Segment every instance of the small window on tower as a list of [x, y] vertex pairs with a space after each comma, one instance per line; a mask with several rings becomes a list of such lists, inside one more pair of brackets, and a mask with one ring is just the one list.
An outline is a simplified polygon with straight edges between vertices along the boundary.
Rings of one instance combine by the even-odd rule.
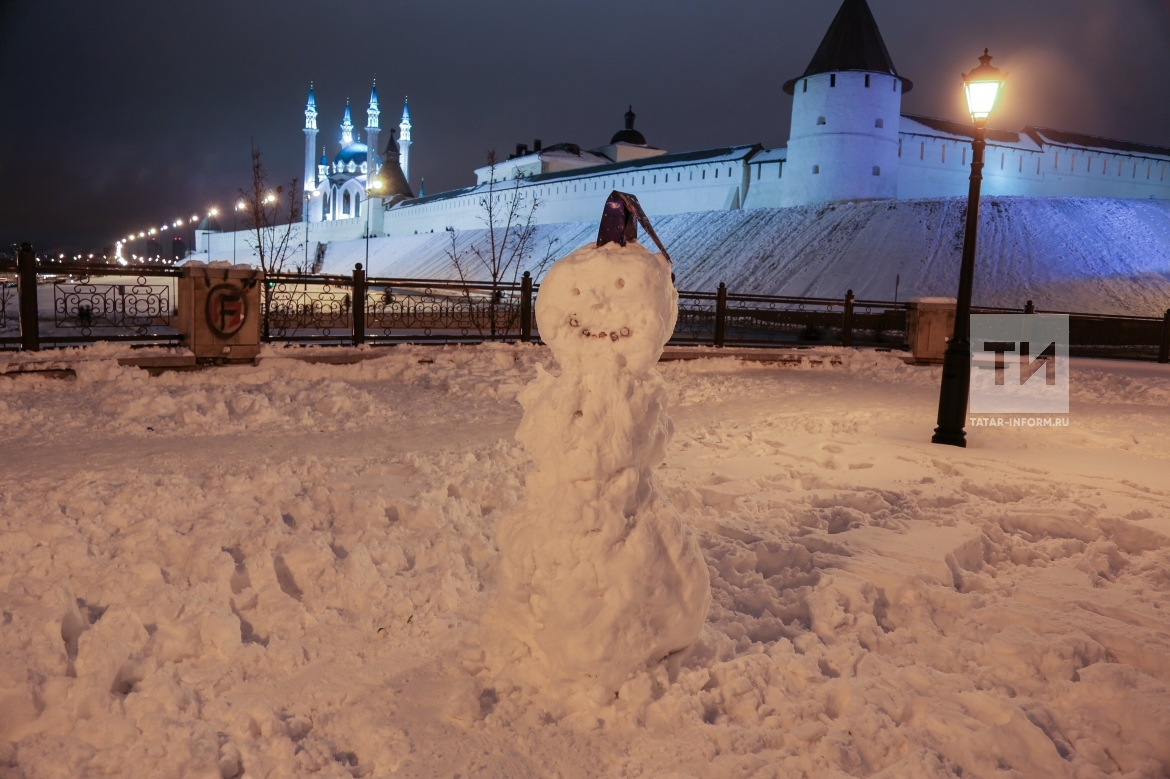
[[814, 165], [812, 169], [812, 173], [815, 174], [819, 174], [820, 170], [820, 169], [819, 165]]
[[350, 194], [348, 191], [343, 194], [343, 206], [342, 210], [344, 215], [349, 215], [351, 210], [351, 199]]
[[877, 118], [875, 121], [875, 127], [878, 128], [884, 128], [884, 120], [881, 118]]
[[835, 87], [836, 83], [836, 75], [834, 74], [830, 74], [830, 87]]
[[872, 171], [872, 175], [876, 176], [880, 176], [880, 166], [873, 166]]
[[802, 92], [807, 92], [807, 79], [804, 79], [802, 83]]
[[870, 88], [870, 74], [866, 74], [864, 78], [864, 84], [865, 88]]
[[816, 124], [819, 125], [825, 125], [826, 123], [826, 117], [820, 115], [817, 119]]

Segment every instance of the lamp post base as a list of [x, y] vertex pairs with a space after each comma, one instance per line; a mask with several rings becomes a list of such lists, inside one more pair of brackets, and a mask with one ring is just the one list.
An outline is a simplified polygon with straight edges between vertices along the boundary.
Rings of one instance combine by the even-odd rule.
[[956, 446], [962, 448], [966, 447], [965, 430], [953, 431], [947, 431], [937, 427], [930, 443]]
[[971, 351], [969, 341], [953, 337], [944, 354], [943, 369], [937, 423], [931, 443], [966, 447], [965, 422], [969, 392]]

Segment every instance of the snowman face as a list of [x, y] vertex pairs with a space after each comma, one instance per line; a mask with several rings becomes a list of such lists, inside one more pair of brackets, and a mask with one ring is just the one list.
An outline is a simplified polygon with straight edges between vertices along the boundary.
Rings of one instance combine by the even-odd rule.
[[677, 294], [671, 281], [669, 265], [658, 255], [652, 254], [636, 243], [624, 247], [608, 244], [602, 247], [586, 246], [561, 259], [551, 267], [541, 284], [536, 303], [536, 312], [541, 338], [551, 347], [559, 362], [566, 368], [572, 363], [596, 362], [615, 365], [639, 374], [654, 366], [673, 330], [677, 316]]

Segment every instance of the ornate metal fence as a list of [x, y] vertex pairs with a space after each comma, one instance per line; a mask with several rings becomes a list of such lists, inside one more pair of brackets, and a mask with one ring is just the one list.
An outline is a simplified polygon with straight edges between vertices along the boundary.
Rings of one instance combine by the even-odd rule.
[[[517, 282], [495, 283], [365, 277], [359, 265], [351, 276], [281, 274], [268, 277], [262, 291], [263, 340], [350, 344], [367, 342], [436, 342], [465, 343], [492, 340], [539, 340], [533, 309], [537, 289], [527, 274]], [[163, 266], [70, 266], [68, 272], [0, 263], [0, 348], [38, 348], [38, 341], [53, 344], [107, 340], [177, 343], [176, 279], [182, 270]], [[730, 293], [722, 283], [716, 291], [680, 291], [677, 326], [670, 343], [776, 347], [827, 344], [908, 349], [910, 304], [854, 299], [850, 291], [841, 299], [784, 297]], [[1023, 309], [975, 307], [972, 313], [1063, 313], [1069, 315], [1071, 355], [1170, 361], [1170, 310], [1164, 318], [1104, 315], [1034, 310], [1030, 300]], [[34, 286], [30, 333], [21, 332], [23, 298], [12, 279], [18, 275]], [[51, 327], [46, 303], [52, 294]]]
[[673, 344], [701, 344], [753, 346], [790, 346], [824, 344], [868, 345], [901, 348], [906, 341], [909, 305], [876, 301], [854, 301], [849, 293], [842, 299], [811, 298], [734, 294], [722, 288], [715, 293], [680, 292], [678, 324], [671, 340]]
[[290, 275], [270, 276], [262, 290], [264, 318], [263, 323], [263, 337], [270, 341], [325, 342], [347, 342], [352, 340], [353, 324], [353, 279], [344, 276]]
[[8, 335], [10, 331], [18, 333], [19, 325], [18, 310], [15, 297], [16, 293], [16, 284], [0, 280], [0, 334]]
[[908, 342], [910, 304], [863, 300], [857, 300], [852, 303], [851, 334], [852, 345], [899, 348]]
[[136, 268], [132, 274], [120, 275], [117, 268], [102, 266], [92, 267], [72, 267], [69, 274], [50, 280], [53, 305], [52, 327], [41, 333], [41, 340], [52, 343], [88, 342], [98, 340], [177, 341], [175, 278], [179, 273], [173, 268]]
[[1103, 315], [1069, 314], [1070, 356], [1109, 357], [1124, 359], [1157, 359], [1166, 335], [1167, 319], [1152, 317], [1128, 317]]
[[525, 291], [522, 283], [459, 282], [427, 281], [400, 279], [369, 279], [366, 283], [366, 339], [372, 341], [399, 341], [404, 340], [453, 342], [491, 340], [515, 340], [521, 336], [522, 295]]

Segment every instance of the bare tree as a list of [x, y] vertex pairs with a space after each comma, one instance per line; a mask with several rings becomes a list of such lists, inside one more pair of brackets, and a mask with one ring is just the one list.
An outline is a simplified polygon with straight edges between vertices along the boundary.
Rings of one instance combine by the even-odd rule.
[[[523, 187], [523, 176], [517, 176], [506, 186], [497, 180], [496, 173], [498, 162], [497, 153], [493, 150], [487, 153], [489, 176], [486, 190], [479, 197], [480, 219], [486, 229], [485, 238], [472, 243], [463, 253], [458, 249], [455, 230], [449, 230], [450, 244], [446, 253], [464, 286], [479, 274], [484, 274], [490, 282], [490, 298], [488, 302], [489, 327], [492, 338], [500, 334], [500, 325], [507, 332], [512, 319], [502, 323], [497, 320], [497, 312], [503, 305], [504, 288], [513, 289], [534, 248], [536, 229], [535, 216], [540, 204], [531, 187]], [[551, 257], [555, 239], [550, 239], [545, 256], [540, 265], [541, 270]], [[465, 286], [464, 292], [471, 307], [471, 289]]]
[[[265, 278], [282, 273], [301, 247], [299, 243], [294, 246], [294, 226], [299, 222], [301, 213], [301, 197], [298, 192], [298, 178], [293, 178], [289, 184], [271, 187], [262, 163], [260, 150], [253, 145], [251, 152], [251, 185], [249, 189], [241, 189], [239, 193], [243, 208], [244, 229], [252, 233], [246, 241], [257, 256]], [[269, 321], [275, 286], [266, 282], [262, 287], [264, 291], [264, 309], [263, 326], [265, 339], [269, 336]], [[301, 273], [307, 272], [306, 268], [294, 266], [289, 269]]]

